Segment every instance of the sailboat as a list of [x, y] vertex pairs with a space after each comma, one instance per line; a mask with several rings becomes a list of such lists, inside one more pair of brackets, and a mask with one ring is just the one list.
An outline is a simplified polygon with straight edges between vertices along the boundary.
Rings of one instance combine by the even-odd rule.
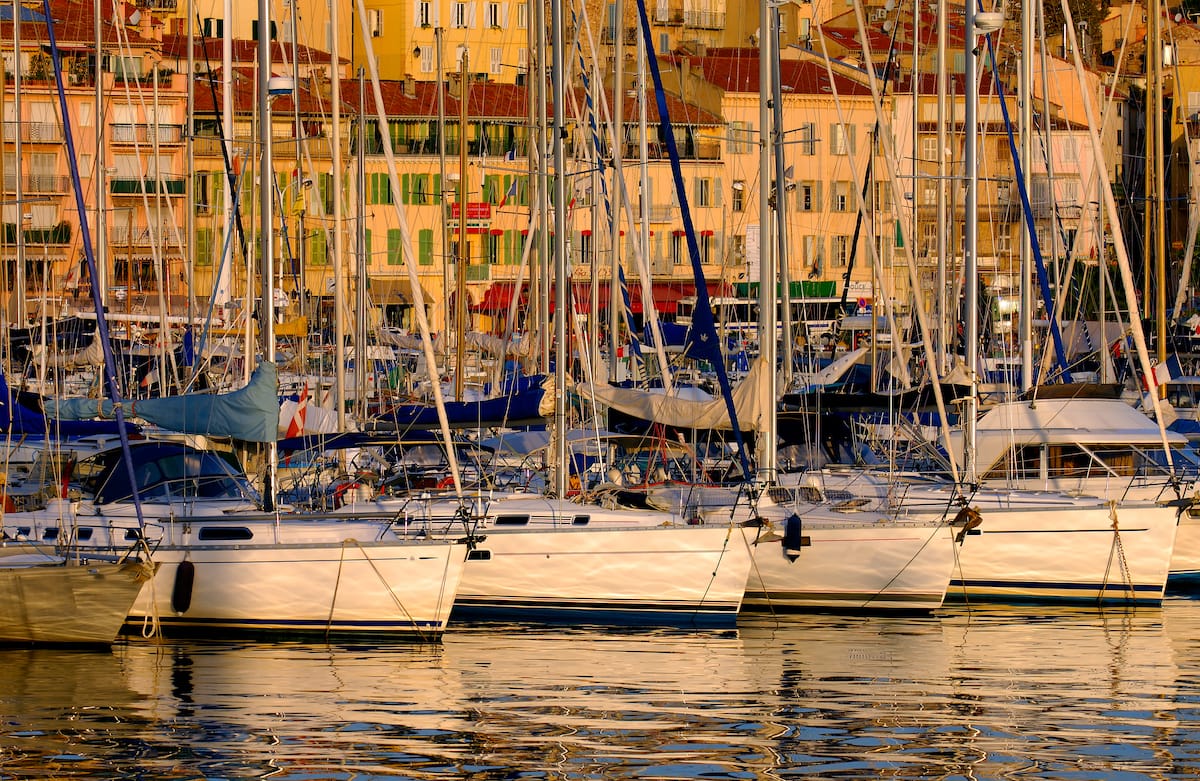
[[[121, 447], [105, 450], [75, 465], [54, 483], [45, 504], [5, 514], [2, 527], [7, 537], [42, 545], [67, 539], [91, 556], [116, 555], [131, 545], [145, 546], [160, 565], [154, 577], [141, 588], [126, 617], [128, 628], [154, 634], [162, 630], [212, 637], [233, 634], [369, 635], [389, 639], [437, 640], [444, 632], [463, 569], [466, 546], [455, 541], [400, 538], [379, 518], [370, 522], [291, 515], [275, 504], [273, 473], [259, 496], [231, 455], [176, 442], [130, 443], [123, 427]], [[272, 317], [264, 317], [264, 355], [247, 387], [225, 395], [194, 394], [128, 403], [118, 393], [98, 291], [93, 290], [111, 395], [105, 411], [121, 424], [128, 413], [168, 424], [179, 436], [220, 433], [265, 446], [270, 470], [278, 434], [277, 372], [273, 359]], [[270, 119], [262, 123], [263, 170], [271, 170]], [[262, 68], [259, 84], [260, 104], [269, 115], [269, 68]], [[90, 404], [92, 416], [98, 411], [96, 400], [68, 400], [55, 408], [61, 414]], [[80, 215], [85, 215], [78, 170], [73, 164], [72, 175]], [[272, 302], [270, 263], [263, 269], [264, 300]], [[89, 265], [94, 269], [85, 217], [81, 222]], [[259, 44], [262, 62], [270, 61], [266, 35]], [[63, 111], [67, 149], [72, 147], [71, 125]], [[270, 224], [270, 193], [265, 193], [263, 215]], [[56, 47], [53, 22], [48, 23], [52, 52]], [[272, 257], [268, 237], [263, 256]], [[269, 18], [265, 1], [259, 18]]]
[[[964, 402], [962, 439], [947, 445], [952, 474], [958, 475], [953, 454], [962, 452], [967, 464], [962, 481], [936, 481], [924, 475], [875, 474], [861, 470], [828, 470], [795, 480], [798, 485], [805, 481], [825, 492], [836, 492], [860, 502], [882, 501], [913, 514], [957, 507], [964, 524], [960, 535], [966, 544], [959, 550], [947, 600], [974, 602], [1153, 605], [1162, 601], [1175, 542], [1179, 508], [1172, 502], [1158, 502], [1142, 497], [1109, 498], [1022, 489], [1001, 482], [981, 482], [978, 476], [979, 422], [976, 417], [977, 355], [970, 349], [966, 350], [966, 370], [973, 387]], [[977, 131], [975, 124], [975, 70], [981, 39], [988, 41], [1003, 20], [997, 14], [977, 19], [974, 4], [967, 4], [965, 43], [967, 69], [965, 249], [967, 305], [965, 344], [977, 345], [975, 249], [977, 173], [975, 162]], [[1032, 446], [1040, 447], [1047, 437], [1043, 433]], [[1019, 178], [1023, 201], [1027, 198]]]

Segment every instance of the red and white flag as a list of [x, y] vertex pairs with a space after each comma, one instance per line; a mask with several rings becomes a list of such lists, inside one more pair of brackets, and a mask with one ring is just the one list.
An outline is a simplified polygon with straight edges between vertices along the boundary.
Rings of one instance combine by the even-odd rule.
[[300, 395], [297, 407], [288, 426], [285, 436], [290, 437], [300, 436], [304, 434], [305, 428], [306, 412], [308, 400], [308, 387], [306, 382]]

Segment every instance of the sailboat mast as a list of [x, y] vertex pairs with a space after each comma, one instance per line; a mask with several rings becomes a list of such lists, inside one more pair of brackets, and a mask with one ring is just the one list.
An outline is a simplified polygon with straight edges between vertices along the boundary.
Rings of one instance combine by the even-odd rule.
[[622, 212], [625, 187], [624, 177], [625, 127], [625, 48], [624, 37], [625, 0], [615, 0], [613, 40], [614, 64], [612, 122], [615, 129], [612, 157], [614, 183], [611, 192], [613, 218], [611, 225], [611, 276], [609, 282], [608, 339], [608, 353], [609, 359], [608, 376], [612, 379], [619, 379], [616, 373], [618, 348], [620, 343], [620, 324], [623, 302], [619, 276], [622, 259]]
[[[772, 214], [771, 183], [773, 179], [771, 168], [771, 111], [770, 104], [775, 97], [770, 89], [772, 73], [771, 61], [775, 54], [773, 47], [773, 35], [769, 32], [771, 13], [771, 0], [760, 0], [759, 51], [759, 77], [760, 89], [759, 112], [760, 132], [759, 185], [759, 317], [758, 332], [761, 355], [771, 377], [772, 401], [767, 412], [767, 427], [757, 448], [758, 475], [768, 485], [775, 481], [776, 449], [776, 420], [774, 398], [774, 379], [777, 371], [776, 278], [771, 228]], [[776, 182], [777, 187], [782, 187], [782, 182]]]
[[[367, 339], [368, 328], [367, 307], [367, 267], [370, 260], [366, 246], [365, 197], [355, 198], [356, 218], [356, 244], [358, 248], [356, 269], [355, 366], [355, 410], [360, 419], [365, 415], [367, 407], [367, 369], [369, 362]], [[360, 67], [358, 71], [358, 98], [356, 175], [359, 193], [365, 193], [365, 157], [366, 153], [365, 108], [366, 103], [365, 84], [365, 70]]]
[[[1033, 388], [1033, 344], [1032, 323], [1033, 289], [1032, 282], [1033, 264], [1031, 239], [1027, 222], [1021, 221], [1021, 230], [1019, 297], [1019, 324], [1018, 328], [1021, 365], [1021, 391]], [[1020, 128], [1021, 158], [1026, 162], [1023, 168], [1024, 184], [1027, 192], [1031, 191], [1032, 180], [1033, 128], [1033, 57], [1028, 54], [1020, 58]], [[1037, 9], [1034, 3], [1022, 3], [1022, 40], [1034, 42], [1034, 19]]]
[[[1164, 139], [1162, 112], [1164, 105], [1163, 66], [1162, 7], [1161, 0], [1151, 0], [1147, 44], [1148, 83], [1150, 91], [1150, 110], [1146, 112], [1149, 122], [1147, 163], [1152, 173], [1147, 194], [1147, 209], [1152, 208], [1151, 229], [1146, 232], [1147, 251], [1152, 254], [1155, 280], [1148, 290], [1155, 290], [1156, 360], [1161, 365], [1167, 360], [1166, 327], [1166, 294], [1167, 284], [1165, 204]], [[1165, 386], [1158, 386], [1159, 398], [1165, 398]], [[1147, 257], [1147, 268], [1151, 267]]]
[[467, 184], [467, 127], [468, 79], [468, 53], [464, 47], [459, 64], [459, 156], [458, 185], [456, 198], [458, 210], [456, 263], [455, 268], [456, 293], [455, 298], [455, 337], [456, 353], [454, 386], [456, 402], [464, 400], [465, 353], [466, 329], [466, 268], [468, 260], [466, 225], [468, 188]]
[[566, 497], [568, 477], [566, 438], [567, 423], [566, 411], [567, 366], [570, 359], [567, 345], [568, 295], [568, 279], [565, 246], [567, 225], [566, 216], [567, 207], [563, 132], [565, 124], [564, 114], [566, 106], [564, 81], [565, 77], [565, 59], [563, 49], [563, 23], [562, 0], [551, 0], [552, 60], [551, 74], [552, 86], [554, 182], [554, 285], [555, 311], [553, 316], [555, 348], [555, 444], [554, 484], [556, 497]]
[[[100, 299], [103, 305], [108, 304], [108, 277], [107, 214], [106, 166], [104, 133], [107, 124], [102, 111], [104, 96], [103, 73], [101, 65], [102, 18], [101, 9], [102, 0], [95, 0], [93, 30], [95, 50], [93, 65], [95, 112], [95, 136], [96, 160], [94, 177], [96, 197], [95, 243], [94, 250], [97, 278], [88, 281], [100, 291]], [[188, 82], [190, 90], [194, 80], [189, 76]], [[192, 115], [189, 109], [188, 120], [190, 124]], [[189, 34], [193, 33], [189, 22]], [[193, 44], [189, 41], [189, 53]]]
[[970, 382], [970, 391], [964, 400], [962, 418], [964, 449], [964, 474], [967, 484], [976, 480], [976, 462], [975, 445], [978, 354], [978, 305], [977, 233], [978, 221], [977, 193], [978, 185], [977, 154], [977, 102], [978, 98], [976, 4], [975, 0], [965, 2], [964, 31], [964, 78], [966, 95], [964, 117], [964, 164], [965, 168], [964, 225], [964, 328], [963, 349], [965, 368]]
[[339, 29], [340, 4], [331, 4], [330, 22], [331, 63], [332, 173], [333, 227], [334, 309], [335, 356], [334, 373], [334, 391], [337, 413], [338, 431], [346, 431], [345, 346], [345, 320], [344, 315], [346, 278], [342, 235], [343, 205], [343, 176], [341, 112]]
[[[260, 114], [259, 132], [260, 154], [260, 175], [261, 247], [261, 295], [259, 320], [262, 336], [263, 361], [270, 363], [275, 361], [274, 303], [273, 220], [274, 172], [272, 154], [271, 86], [271, 63], [270, 8], [269, 0], [259, 0], [259, 30], [258, 53], [259, 64], [257, 89]], [[273, 437], [268, 444], [267, 463], [268, 473], [263, 493], [264, 509], [269, 512], [274, 510], [275, 475], [277, 466], [277, 444]]]
[[25, 239], [24, 200], [22, 174], [23, 168], [22, 139], [22, 73], [21, 34], [23, 6], [17, 0], [13, 0], [12, 6], [15, 67], [13, 77], [14, 117], [17, 123], [17, 131], [14, 135], [14, 161], [16, 244], [16, 268], [15, 283], [16, 305], [15, 320], [22, 327], [27, 326], [27, 301], [25, 255]]

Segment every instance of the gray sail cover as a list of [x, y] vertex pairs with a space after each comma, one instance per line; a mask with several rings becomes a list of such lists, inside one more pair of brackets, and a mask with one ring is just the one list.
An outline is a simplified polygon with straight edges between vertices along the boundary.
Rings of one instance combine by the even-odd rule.
[[[180, 396], [123, 401], [125, 414], [172, 431], [213, 436], [225, 436], [251, 442], [268, 442], [277, 440], [279, 411], [277, 368], [273, 362], [259, 362], [246, 387], [224, 394], [186, 394]], [[46, 416], [62, 420], [109, 419], [115, 417], [112, 401], [86, 398], [45, 399]]]
[[[710, 429], [731, 429], [728, 407], [722, 398], [685, 398], [658, 392], [581, 383], [578, 387], [579, 395], [638, 418], [679, 428]], [[770, 373], [763, 359], [759, 358], [732, 394], [739, 426], [743, 431], [765, 431], [767, 427], [767, 416], [778, 395], [771, 388]]]

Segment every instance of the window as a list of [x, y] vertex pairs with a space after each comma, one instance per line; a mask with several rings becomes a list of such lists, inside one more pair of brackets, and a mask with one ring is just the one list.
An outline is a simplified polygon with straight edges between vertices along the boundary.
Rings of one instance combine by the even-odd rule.
[[820, 211], [819, 183], [814, 181], [804, 181], [797, 184], [797, 210], [804, 212]]
[[686, 262], [686, 256], [682, 249], [684, 238], [682, 231], [673, 231], [670, 240], [670, 249], [671, 263], [674, 265], [679, 265]]
[[831, 153], [837, 155], [847, 155], [853, 152], [853, 143], [854, 127], [852, 126], [837, 124], [831, 125]]
[[920, 183], [921, 189], [920, 205], [925, 206], [933, 206], [937, 205], [938, 185], [937, 181], [928, 180], [924, 180]]
[[831, 207], [833, 211], [842, 212], [846, 212], [851, 210], [851, 190], [852, 184], [847, 181], [838, 181], [833, 184], [833, 201]]
[[830, 238], [831, 262], [835, 267], [843, 268], [848, 265], [849, 255], [850, 237], [845, 235], [835, 235]]
[[823, 247], [823, 241], [820, 237], [812, 235], [806, 235], [802, 237], [802, 243], [803, 260], [810, 275], [816, 275], [822, 273], [823, 261], [822, 253]]
[[204, 35], [207, 38], [212, 38], [219, 39], [223, 37], [223, 19], [217, 18], [206, 18], [203, 23]]
[[468, 7], [466, 3], [461, 2], [457, 2], [453, 4], [452, 17], [452, 26], [455, 28], [464, 28], [468, 27]]
[[[256, 19], [252, 21], [252, 26], [251, 30], [252, 34], [252, 39], [256, 41], [259, 40], [260, 20]], [[276, 40], [277, 36], [277, 26], [275, 22], [271, 20], [269, 30], [269, 40]]]
[[732, 184], [732, 189], [731, 204], [733, 212], [740, 212], [744, 211], [744, 198], [745, 184], [744, 180], [735, 180]]
[[921, 248], [922, 254], [929, 255], [936, 253], [937, 247], [937, 240], [938, 226], [936, 222], [928, 221], [921, 224]]
[[490, 28], [499, 30], [502, 26], [502, 15], [500, 2], [489, 2], [487, 9], [487, 23]]
[[367, 25], [370, 32], [371, 37], [381, 37], [383, 33], [382, 17], [383, 13], [382, 9], [372, 8], [368, 8], [366, 12]]
[[728, 139], [728, 151], [732, 154], [749, 154], [755, 152], [754, 133], [754, 127], [752, 123], [737, 121], [729, 122]]
[[993, 235], [994, 243], [994, 254], [998, 256], [1006, 256], [1010, 254], [1012, 249], [1011, 240], [1011, 235], [1005, 230], [1001, 228]]
[[211, 210], [210, 191], [210, 182], [211, 172], [205, 171], [195, 173], [193, 191], [193, 197], [196, 212], [202, 214], [209, 213]]
[[517, 49], [517, 70], [518, 74], [525, 74], [528, 70], [528, 48], [522, 47]]
[[921, 160], [924, 162], [936, 162], [939, 160], [938, 151], [938, 140], [936, 136], [926, 136], [921, 139]]
[[799, 144], [801, 154], [807, 156], [812, 156], [816, 154], [816, 142], [815, 123], [808, 122], [801, 125], [799, 129], [800, 135], [800, 140]]
[[699, 246], [702, 264], [711, 265], [713, 261], [712, 257], [713, 239], [712, 231], [703, 231], [699, 237]]
[[311, 234], [309, 251], [307, 255], [308, 265], [321, 266], [328, 264], [327, 243], [327, 235], [325, 230], [320, 229]]
[[431, 3], [427, 0], [419, 0], [417, 7], [417, 22], [420, 27], [427, 28], [431, 26]]
[[373, 173], [367, 175], [367, 184], [366, 203], [371, 204], [393, 204], [392, 192], [390, 185], [389, 175], [385, 173]]
[[197, 266], [213, 266], [214, 242], [214, 229], [209, 227], [196, 228], [196, 238], [194, 250], [194, 261]]
[[435, 70], [434, 54], [434, 50], [432, 46], [420, 46], [420, 69], [422, 73], [431, 73]]
[[469, 51], [467, 46], [463, 45], [456, 46], [455, 57], [455, 68], [460, 71], [462, 70], [464, 57], [469, 57]]
[[516, 25], [518, 29], [528, 29], [528, 3], [519, 3], [517, 6], [517, 14]]
[[1062, 157], [1064, 162], [1074, 163], [1078, 161], [1076, 138], [1068, 136], [1062, 139]]
[[712, 180], [708, 178], [697, 178], [695, 181], [696, 205], [699, 207], [705, 207], [712, 206]]
[[502, 65], [502, 48], [498, 47], [491, 47], [490, 52], [490, 61], [489, 72], [494, 75], [498, 75], [501, 73]]

